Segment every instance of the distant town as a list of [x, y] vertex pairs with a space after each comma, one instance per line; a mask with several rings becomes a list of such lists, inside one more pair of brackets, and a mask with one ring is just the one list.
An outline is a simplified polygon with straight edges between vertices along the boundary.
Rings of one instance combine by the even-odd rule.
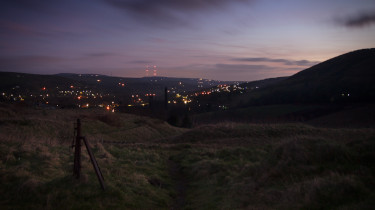
[[[190, 108], [207, 106], [207, 99], [225, 93], [229, 93], [242, 94], [249, 89], [238, 82], [224, 82], [205, 79], [186, 79], [159, 77], [145, 77], [138, 80], [105, 76], [94, 74], [85, 75], [75, 74], [64, 75], [65, 78], [74, 79], [74, 82], [53, 85], [49, 84], [43, 85], [42, 78], [40, 80], [41, 85], [32, 87], [23, 86], [22, 81], [27, 80], [28, 75], [22, 75], [13, 73], [17, 80], [13, 81], [11, 86], [3, 87], [1, 91], [1, 101], [8, 102], [18, 102], [34, 106], [54, 109], [59, 108], [80, 108], [84, 109], [96, 107], [105, 109], [111, 112], [116, 112], [121, 107], [149, 107], [151, 102], [160, 101], [170, 106], [180, 105], [189, 106]], [[216, 104], [213, 106], [222, 109], [229, 108], [226, 104]]]

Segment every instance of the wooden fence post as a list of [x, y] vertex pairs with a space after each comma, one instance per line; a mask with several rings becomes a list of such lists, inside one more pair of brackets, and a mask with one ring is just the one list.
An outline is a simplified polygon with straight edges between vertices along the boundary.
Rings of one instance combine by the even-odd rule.
[[74, 176], [78, 179], [80, 179], [81, 169], [81, 124], [80, 119], [77, 119], [76, 136], [74, 147], [75, 147], [74, 160], [73, 176]]
[[101, 171], [93, 154], [90, 146], [88, 141], [87, 141], [85, 137], [82, 137], [83, 140], [86, 146], [86, 148], [90, 157], [91, 162], [96, 173], [97, 177], [102, 189], [104, 190], [105, 189], [104, 182], [104, 178]]
[[97, 162], [93, 154], [90, 146], [88, 141], [85, 137], [81, 136], [81, 124], [80, 119], [77, 119], [76, 135], [75, 144], [72, 145], [75, 147], [74, 158], [73, 176], [74, 176], [78, 179], [80, 179], [81, 171], [81, 140], [83, 140], [90, 158], [92, 164], [100, 184], [102, 189], [104, 190], [105, 188], [104, 182], [104, 178]]

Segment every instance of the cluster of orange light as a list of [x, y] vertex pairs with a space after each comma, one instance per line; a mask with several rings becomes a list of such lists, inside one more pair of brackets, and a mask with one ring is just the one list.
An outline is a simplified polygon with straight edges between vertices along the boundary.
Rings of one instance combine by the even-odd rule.
[[118, 83], [118, 85], [124, 87], [126, 85], [123, 83]]
[[89, 104], [87, 103], [88, 104], [84, 104], [80, 107], [83, 108], [89, 108]]
[[226, 87], [228, 85], [225, 84], [223, 85], [218, 85], [218, 87]]
[[156, 94], [155, 94], [149, 93], [151, 94], [147, 94], [144, 96], [156, 96]]
[[187, 104], [193, 102], [189, 99], [183, 99], [184, 104]]
[[209, 95], [212, 93], [210, 91], [206, 92], [207, 91], [202, 91], [201, 93], [197, 93], [193, 94], [196, 96], [201, 95]]
[[107, 105], [106, 108], [107, 111], [115, 112], [115, 110], [113, 108], [112, 109], [110, 105]]

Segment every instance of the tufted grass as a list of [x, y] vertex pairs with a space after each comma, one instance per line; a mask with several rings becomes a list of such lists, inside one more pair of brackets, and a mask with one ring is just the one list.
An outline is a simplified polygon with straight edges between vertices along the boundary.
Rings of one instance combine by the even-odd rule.
[[[320, 128], [302, 124], [267, 124], [221, 123], [201, 126], [193, 129], [182, 129], [173, 127], [160, 120], [125, 114], [103, 112], [99, 110], [38, 110], [0, 105], [0, 209], [197, 209], [370, 209], [374, 206], [375, 194], [375, 130], [370, 128], [351, 129], [347, 128], [334, 129], [330, 128]], [[89, 140], [104, 177], [106, 185], [106, 191], [101, 190], [85, 149], [83, 147], [82, 168], [82, 176], [80, 182], [72, 177], [73, 151], [70, 146], [73, 138], [74, 123], [78, 117], [82, 120], [83, 135]]]

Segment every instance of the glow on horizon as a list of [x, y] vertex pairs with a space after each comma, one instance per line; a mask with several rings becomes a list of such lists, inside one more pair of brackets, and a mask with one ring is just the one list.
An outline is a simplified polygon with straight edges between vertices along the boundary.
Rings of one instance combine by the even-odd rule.
[[375, 2], [371, 0], [340, 0], [326, 1], [322, 0], [308, 1], [287, 0], [283, 1], [259, 0], [238, 0], [228, 1], [214, 0], [209, 4], [203, 0], [184, 1], [180, 0], [163, 0], [161, 4], [156, 0], [146, 0], [137, 2], [136, 8], [126, 0], [84, 0], [80, 1], [68, 0], [60, 2], [52, 1], [40, 1], [32, 3], [26, 0], [5, 0], [0, 3], [0, 71], [7, 71], [48, 74], [63, 73], [87, 73], [102, 74], [126, 77], [145, 77], [145, 65], [157, 65], [159, 76], [202, 78], [224, 80], [248, 81], [281, 76], [289, 76], [314, 64], [353, 50], [375, 47], [375, 18], [362, 18], [375, 16]]

